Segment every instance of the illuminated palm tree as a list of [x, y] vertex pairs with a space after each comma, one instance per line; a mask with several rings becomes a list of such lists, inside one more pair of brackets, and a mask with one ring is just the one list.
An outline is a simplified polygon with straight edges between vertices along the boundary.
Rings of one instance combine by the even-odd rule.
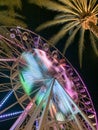
[[96, 43], [96, 40], [98, 36], [98, 29], [97, 22], [98, 16], [97, 18], [98, 12], [98, 7], [97, 0], [56, 0], [38, 0], [41, 2], [34, 1], [36, 0], [32, 0], [30, 1], [42, 7], [44, 7], [48, 9], [53, 11], [57, 11], [58, 13], [58, 15], [52, 20], [42, 24], [36, 29], [39, 31], [48, 27], [55, 25], [62, 24], [63, 26], [60, 31], [51, 38], [50, 41], [55, 44], [56, 43], [62, 38], [64, 37], [66, 33], [68, 33], [71, 29], [71, 34], [67, 41], [66, 42], [63, 53], [64, 52], [65, 53], [67, 49], [74, 39], [76, 34], [80, 31], [79, 48], [79, 55], [80, 67], [82, 64], [82, 57], [84, 46], [84, 41], [85, 31], [88, 30], [89, 30], [91, 43], [92, 47], [94, 50], [97, 56], [98, 56], [98, 51]]
[[0, 8], [1, 6], [0, 11], [0, 25], [15, 25], [22, 26], [26, 26], [26, 24], [22, 21], [24, 21], [24, 17], [23, 16], [19, 14], [19, 10], [20, 12], [22, 8], [22, 4], [21, 0], [0, 0]]

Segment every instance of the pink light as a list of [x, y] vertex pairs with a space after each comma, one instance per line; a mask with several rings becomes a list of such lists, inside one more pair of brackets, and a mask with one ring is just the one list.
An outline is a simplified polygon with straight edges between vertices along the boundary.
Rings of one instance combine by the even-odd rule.
[[6, 61], [10, 62], [11, 61], [16, 61], [18, 59], [14, 58], [10, 58], [12, 59], [6, 58], [2, 58], [4, 59], [0, 59], [0, 61], [5, 62]]
[[75, 87], [73, 81], [72, 83], [72, 79], [71, 81], [67, 76], [66, 73], [64, 74], [66, 81], [65, 90], [66, 90], [69, 95], [70, 95], [73, 100], [74, 98], [74, 101], [77, 101], [78, 97], [78, 93], [74, 90], [73, 91], [73, 87]]
[[21, 126], [22, 123], [25, 119], [29, 111], [33, 105], [33, 102], [30, 102], [27, 106], [23, 112], [15, 122], [11, 128], [10, 129], [10, 130], [14, 130], [17, 126], [19, 123]]
[[48, 69], [52, 67], [52, 63], [51, 62], [47, 57], [46, 53], [43, 51], [41, 50], [37, 51], [39, 50], [35, 50], [35, 51], [38, 56], [43, 62], [43, 64], [45, 64]]
[[[66, 91], [71, 97], [74, 101], [77, 101], [78, 97], [78, 95], [76, 91], [72, 89], [74, 88], [74, 84], [72, 81], [72, 80], [69, 79], [64, 68], [66, 65], [64, 60], [63, 59], [59, 62], [62, 62], [59, 64], [57, 60], [58, 59], [53, 58], [53, 61], [51, 62], [44, 51], [40, 50], [35, 50], [37, 55], [38, 55], [38, 57], [42, 60], [43, 64], [45, 64], [48, 69], [51, 70], [52, 69], [58, 73], [60, 73], [60, 67], [62, 70], [62, 75], [64, 76], [66, 83], [65, 81], [66, 85], [65, 83], [65, 89]], [[57, 63], [60, 65], [58, 66], [54, 66], [53, 63]]]
[[31, 101], [26, 108], [25, 110], [28, 111], [30, 110], [33, 104]]
[[[72, 80], [68, 78], [67, 74], [64, 68], [65, 66], [64, 67], [61, 63], [59, 66], [62, 70], [62, 75], [64, 76], [65, 82], [65, 86], [64, 87], [66, 91], [74, 101], [77, 101], [78, 99], [78, 93], [76, 92], [77, 91], [72, 89], [75, 87], [73, 81]], [[53, 68], [55, 69], [57, 73], [60, 73], [60, 69], [59, 71], [58, 67]]]

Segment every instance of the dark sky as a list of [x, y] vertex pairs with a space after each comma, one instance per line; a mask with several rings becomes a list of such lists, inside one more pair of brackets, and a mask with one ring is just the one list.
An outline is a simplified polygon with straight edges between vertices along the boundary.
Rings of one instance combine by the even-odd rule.
[[[95, 54], [91, 47], [88, 36], [88, 34], [85, 39], [85, 49], [83, 55], [83, 63], [82, 68], [79, 67], [78, 52], [77, 54], [78, 46], [78, 35], [75, 39], [73, 45], [70, 46], [65, 55], [67, 58], [71, 63], [77, 71], [78, 71], [87, 87], [93, 101], [96, 111], [97, 113], [98, 111], [98, 58]], [[39, 8], [38, 6], [26, 4], [26, 7], [24, 3], [23, 10], [23, 12], [27, 19], [26, 19], [30, 29], [33, 31], [35, 31], [36, 27], [42, 23], [48, 20], [53, 19], [54, 15], [55, 17], [56, 12], [54, 12], [47, 10], [43, 8]], [[37, 32], [39, 34], [48, 40], [50, 37], [60, 29], [60, 26], [56, 26], [56, 27], [49, 28], [44, 30], [45, 31]], [[58, 47], [60, 51], [62, 51], [63, 45], [61, 44], [59, 44]], [[60, 43], [62, 42], [64, 44], [66, 39], [65, 37]]]
[[[87, 43], [84, 53], [83, 58], [83, 63], [82, 68], [79, 67], [78, 56], [77, 49], [78, 51], [77, 43], [78, 45], [77, 40], [78, 42], [77, 38], [75, 39], [74, 44], [70, 46], [66, 53], [66, 58], [70, 61], [74, 68], [78, 71], [87, 87], [92, 99], [94, 105], [97, 113], [98, 113], [98, 58], [94, 53], [88, 41], [88, 37], [86, 37], [85, 42], [86, 43]], [[26, 3], [26, 0], [24, 0], [23, 9], [23, 13], [26, 17], [26, 23], [28, 24], [28, 28], [33, 31], [35, 32], [36, 27], [42, 23], [48, 20], [53, 18], [56, 13], [56, 12], [49, 11], [45, 9], [41, 8], [38, 7], [33, 5], [28, 5], [30, 4]], [[36, 32], [48, 40], [50, 36], [51, 37], [60, 27], [55, 27], [53, 28], [49, 28], [44, 31], [40, 32]], [[58, 44], [60, 45], [56, 46], [58, 47], [60, 51], [62, 51], [63, 45]], [[10, 121], [3, 123], [3, 126], [7, 124], [10, 125]], [[64, 43], [66, 39], [66, 38], [61, 41], [63, 43]], [[5, 128], [4, 130], [6, 130]]]

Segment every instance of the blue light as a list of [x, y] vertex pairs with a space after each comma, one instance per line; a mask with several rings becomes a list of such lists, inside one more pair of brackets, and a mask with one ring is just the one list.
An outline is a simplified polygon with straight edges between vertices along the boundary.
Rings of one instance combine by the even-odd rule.
[[0, 103], [0, 109], [12, 94], [13, 92], [14, 91], [10, 91], [3, 99]]
[[[68, 100], [67, 95], [66, 97], [65, 91], [56, 79], [55, 82], [53, 89], [54, 99], [54, 101], [58, 109], [59, 110], [57, 111], [62, 113], [61, 116], [64, 115], [62, 116], [66, 115], [66, 117], [69, 112], [70, 114], [70, 110], [66, 103], [66, 100]], [[68, 101], [70, 105], [71, 106], [70, 102]]]
[[36, 120], [36, 129], [40, 128], [39, 127], [39, 123], [37, 119]]
[[[36, 83], [39, 83], [40, 81], [45, 83], [46, 82], [45, 80], [50, 78], [52, 78], [48, 76], [50, 75], [46, 75], [46, 72], [48, 72], [48, 69], [46, 65], [43, 64], [45, 63], [43, 63], [41, 58], [39, 57], [39, 53], [38, 55], [36, 51], [36, 55], [31, 54], [33, 53], [28, 52], [24, 52], [22, 55], [22, 57], [25, 61], [26, 62], [26, 66], [23, 67], [21, 71], [20, 69], [20, 75], [19, 73], [20, 80], [25, 91], [27, 95], [30, 95], [31, 90], [36, 87]], [[42, 80], [44, 81], [41, 81]]]
[[7, 118], [14, 116], [15, 116], [22, 113], [24, 111], [19, 111], [15, 112], [6, 114], [0, 115], [0, 119]]

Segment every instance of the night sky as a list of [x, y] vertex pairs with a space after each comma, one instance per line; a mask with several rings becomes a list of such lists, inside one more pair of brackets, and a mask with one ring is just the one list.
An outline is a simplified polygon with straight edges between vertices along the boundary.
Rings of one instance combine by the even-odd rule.
[[[90, 94], [96, 111], [98, 116], [98, 58], [95, 54], [91, 47], [90, 42], [88, 39], [88, 36], [86, 36], [85, 41], [85, 49], [83, 55], [83, 64], [81, 69], [79, 65], [78, 55], [78, 51], [77, 53], [78, 47], [78, 37], [77, 35], [73, 43], [68, 49], [65, 55], [65, 56], [70, 62], [73, 66], [79, 73], [83, 80]], [[23, 4], [23, 8], [22, 12], [25, 17], [26, 17], [25, 21], [27, 24], [29, 29], [35, 32], [43, 37], [47, 40], [55, 33], [60, 29], [60, 26], [58, 26], [50, 28], [45, 29], [44, 31], [38, 32], [35, 31], [36, 27], [40, 25], [42, 23], [48, 20], [52, 20], [56, 13], [57, 12], [53, 12], [42, 8], [40, 8], [37, 6], [28, 4], [26, 1], [27, 0], [24, 0]], [[57, 47], [62, 53], [62, 49], [64, 44], [66, 40], [66, 37], [65, 37], [58, 43]], [[7, 124], [10, 126], [10, 123], [14, 122], [14, 120], [12, 122], [8, 121], [6, 122], [8, 123], [3, 123], [3, 126]], [[8, 129], [3, 129], [6, 130]]]
[[[87, 87], [92, 99], [94, 105], [97, 113], [98, 113], [98, 57], [97, 57], [92, 49], [88, 36], [88, 31], [87, 34], [85, 38], [85, 49], [83, 53], [83, 62], [82, 67], [81, 69], [79, 65], [78, 54], [78, 38], [79, 36], [77, 35], [73, 43], [68, 49], [65, 55], [66, 58], [70, 61], [73, 66], [79, 73]], [[24, 6], [23, 7], [23, 13], [26, 17], [26, 21], [29, 29], [39, 34], [47, 40], [61, 28], [60, 26], [51, 27], [46, 29], [45, 30], [40, 32], [36, 32], [36, 30], [35, 29], [42, 23], [48, 20], [52, 20], [56, 13], [57, 12], [53, 12], [49, 10], [47, 10], [43, 8], [39, 8], [39, 7], [34, 5], [30, 5], [25, 2]], [[60, 51], [62, 52], [62, 50], [63, 46], [66, 41], [66, 37], [59, 42], [57, 46]]]

